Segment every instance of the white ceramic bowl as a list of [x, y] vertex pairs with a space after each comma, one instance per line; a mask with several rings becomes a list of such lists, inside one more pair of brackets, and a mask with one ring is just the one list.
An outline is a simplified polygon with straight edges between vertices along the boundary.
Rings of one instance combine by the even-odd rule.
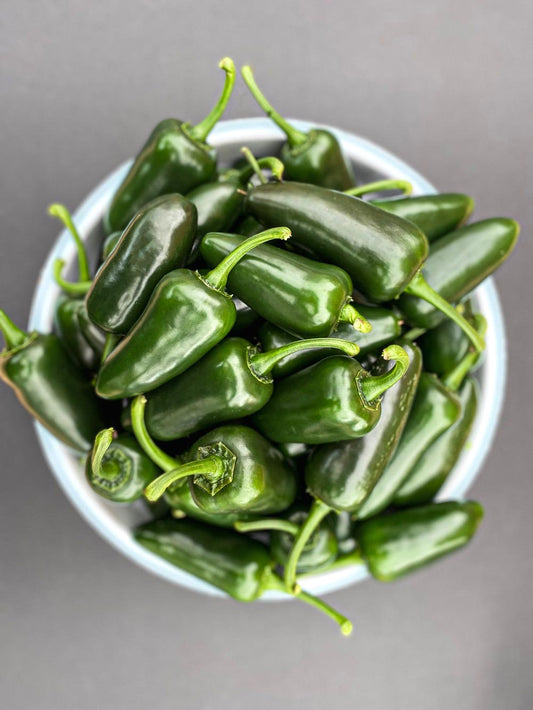
[[[219, 590], [171, 565], [137, 544], [131, 534], [132, 528], [150, 517], [142, 503], [131, 505], [112, 504], [97, 496], [87, 484], [82, 467], [75, 455], [36, 422], [37, 435], [50, 468], [66, 495], [89, 524], [117, 550], [148, 571], [176, 584], [206, 594], [224, 596]], [[489, 279], [475, 291], [476, 306], [486, 317], [488, 324], [486, 357], [477, 374], [480, 380], [481, 394], [477, 417], [470, 438], [455, 469], [439, 494], [440, 499], [462, 498], [481, 468], [492, 441], [499, 417], [505, 388], [506, 366], [505, 334], [499, 301], [493, 282]], [[386, 150], [358, 136], [330, 127], [326, 127], [336, 134], [347, 156], [353, 164], [359, 182], [388, 178], [406, 179], [412, 183], [415, 194], [436, 193], [434, 186], [407, 164]], [[225, 166], [238, 157], [240, 147], [247, 145], [258, 155], [273, 154], [282, 142], [282, 133], [265, 117], [220, 122], [210, 137], [210, 143], [218, 148], [220, 165]], [[52, 326], [54, 305], [59, 291], [52, 277], [53, 260], [61, 257], [73, 265], [75, 258], [74, 246], [68, 234], [64, 231], [55, 243], [40, 274], [33, 298], [29, 326], [38, 331], [49, 332]], [[75, 221], [94, 261], [97, 257], [101, 236], [101, 220], [114, 192], [121, 182], [132, 161], [128, 161], [103, 180], [85, 200], [74, 214]], [[355, 566], [306, 577], [303, 586], [311, 593], [324, 594], [363, 580], [368, 576], [363, 566]], [[268, 592], [263, 598], [269, 600], [291, 598], [278, 592]], [[305, 131], [312, 125], [295, 119], [294, 125]]]

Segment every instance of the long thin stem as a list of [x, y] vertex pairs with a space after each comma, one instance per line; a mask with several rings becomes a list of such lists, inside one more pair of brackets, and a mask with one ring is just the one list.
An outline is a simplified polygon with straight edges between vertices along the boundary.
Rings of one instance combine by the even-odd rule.
[[178, 466], [174, 469], [164, 473], [152, 481], [146, 488], [144, 492], [146, 498], [151, 502], [157, 501], [171, 485], [179, 480], [193, 476], [200, 475], [211, 477], [222, 477], [224, 474], [224, 465], [219, 456], [212, 455], [202, 459], [193, 461]]
[[[470, 350], [451, 372], [448, 373], [443, 379], [443, 383], [451, 390], [455, 392], [459, 389], [464, 379], [478, 361], [480, 356], [479, 352], [475, 350]], [[474, 317], [474, 327], [483, 338], [486, 332], [487, 324], [486, 320], [482, 314], [476, 314]]]
[[298, 533], [299, 527], [298, 525], [285, 519], [275, 518], [269, 518], [253, 521], [238, 521], [233, 524], [236, 530], [243, 533], [268, 530], [284, 532], [294, 536]]
[[247, 65], [241, 68], [241, 73], [245, 82], [253, 96], [259, 105], [265, 112], [268, 117], [271, 118], [286, 135], [290, 146], [295, 147], [303, 144], [308, 141], [308, 136], [294, 127], [283, 118], [270, 104], [259, 88], [255, 80], [251, 67]]
[[393, 386], [404, 374], [409, 364], [409, 357], [407, 353], [401, 346], [395, 345], [391, 345], [384, 349], [381, 356], [385, 360], [394, 360], [395, 364], [392, 369], [380, 375], [364, 377], [360, 380], [360, 387], [367, 401], [372, 402]]
[[248, 163], [248, 170], [241, 170], [242, 180], [251, 178], [254, 173], [258, 178], [262, 184], [266, 184], [267, 180], [262, 171], [263, 168], [269, 168], [275, 180], [280, 181], [282, 180], [284, 169], [284, 164], [277, 158], [272, 156], [257, 159], [251, 150], [247, 147], [242, 147], [241, 150]]
[[351, 188], [344, 191], [345, 194], [359, 197], [371, 193], [393, 190], [400, 190], [404, 196], [408, 196], [412, 194], [413, 188], [412, 184], [406, 180], [396, 179], [389, 179], [369, 183]]
[[446, 315], [462, 329], [471, 341], [478, 352], [482, 352], [485, 347], [484, 339], [466, 319], [458, 313], [454, 307], [428, 284], [421, 272], [418, 272], [406, 288], [405, 293], [418, 297], [426, 301]]
[[139, 444], [148, 457], [160, 468], [164, 471], [171, 471], [177, 468], [181, 463], [168, 455], [157, 446], [148, 433], [145, 422], [144, 413], [147, 401], [145, 395], [139, 395], [133, 399], [131, 406], [131, 416], [133, 432]]
[[286, 357], [299, 352], [311, 349], [322, 348], [333, 348], [338, 349], [353, 357], [358, 354], [360, 350], [359, 346], [349, 341], [336, 338], [317, 338], [313, 339], [299, 340], [266, 352], [253, 354], [249, 359], [250, 367], [255, 374], [261, 377], [269, 376], [274, 366]]
[[199, 123], [189, 129], [189, 135], [196, 141], [204, 142], [224, 112], [232, 92], [235, 81], [236, 74], [234, 62], [229, 57], [225, 57], [218, 65], [226, 74], [224, 87], [221, 95], [218, 101], [209, 114]]
[[86, 249], [77, 229], [67, 208], [63, 205], [56, 203], [48, 207], [48, 213], [52, 216], [58, 218], [69, 232], [75, 242], [78, 256], [79, 282], [91, 281], [91, 276], [88, 264], [88, 259]]
[[347, 322], [351, 324], [356, 331], [363, 333], [369, 333], [372, 329], [372, 324], [350, 303], [345, 303], [340, 313], [339, 322]]
[[214, 288], [221, 291], [225, 288], [229, 274], [236, 264], [250, 251], [256, 247], [266, 242], [274, 240], [286, 240], [290, 238], [292, 232], [286, 227], [277, 227], [262, 232], [247, 239], [226, 256], [221, 262], [204, 277], [204, 280]]
[[322, 521], [331, 511], [331, 508], [321, 501], [315, 500], [311, 507], [307, 518], [300, 528], [296, 536], [285, 567], [284, 579], [286, 588], [290, 591], [294, 589], [296, 581], [296, 572], [299, 559], [308, 541]]
[[90, 290], [92, 283], [91, 281], [68, 282], [63, 278], [62, 273], [65, 266], [65, 261], [62, 259], [56, 259], [53, 268], [53, 273], [54, 279], [60, 288], [66, 293], [73, 296], [80, 295], [85, 295]]
[[0, 310], [0, 331], [2, 332], [7, 350], [12, 350], [22, 346], [28, 340], [29, 334], [18, 327], [14, 323], [3, 310]]

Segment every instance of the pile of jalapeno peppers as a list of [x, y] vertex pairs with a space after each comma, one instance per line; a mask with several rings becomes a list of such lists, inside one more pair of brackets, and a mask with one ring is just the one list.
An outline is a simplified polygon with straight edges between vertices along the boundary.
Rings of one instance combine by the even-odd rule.
[[486, 322], [468, 295], [508, 257], [520, 229], [512, 219], [492, 218], [466, 224], [473, 209], [473, 199], [460, 193], [410, 196], [410, 184], [393, 179], [359, 186], [335, 136], [322, 128], [303, 133], [282, 119], [262, 94], [249, 67], [242, 68], [243, 79], [258, 103], [287, 136], [279, 156], [255, 157], [246, 147], [236, 165], [220, 172], [208, 135], [223, 113], [235, 83], [235, 66], [228, 57], [219, 64], [226, 74], [222, 96], [207, 117], [195, 126], [173, 118], [157, 124], [113, 198], [105, 217], [100, 265], [93, 277], [84, 245], [66, 208], [53, 204], [49, 213], [61, 220], [74, 239], [78, 256], [78, 281], [67, 281], [62, 260], [55, 263], [54, 276], [62, 292], [55, 309], [54, 333], [24, 333], [0, 310], [0, 326], [7, 345], [0, 355], [0, 374], [30, 413], [66, 445], [86, 456], [86, 477], [94, 493], [120, 505], [142, 500], [153, 518], [133, 532], [138, 544], [241, 601], [252, 601], [270, 589], [283, 591], [325, 612], [350, 634], [351, 622], [325, 602], [304, 591], [305, 575], [353, 564], [365, 565], [376, 579], [391, 581], [467, 544], [484, 514], [476, 501], [434, 501], [466, 445], [476, 414], [479, 387], [472, 374], [483, 350]]

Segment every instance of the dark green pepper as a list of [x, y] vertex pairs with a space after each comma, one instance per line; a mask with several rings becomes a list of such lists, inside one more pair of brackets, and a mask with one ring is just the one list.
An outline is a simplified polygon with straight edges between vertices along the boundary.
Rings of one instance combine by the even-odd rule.
[[[446, 320], [436, 327], [426, 332], [418, 338], [417, 343], [422, 351], [424, 362], [424, 368], [440, 377], [444, 377], [457, 367], [469, 351], [471, 346], [470, 342], [461, 329], [453, 321]], [[457, 307], [479, 332], [480, 330], [481, 319], [485, 320], [481, 315], [472, 313], [470, 304], [459, 304]]]
[[408, 477], [422, 454], [434, 440], [453, 425], [460, 415], [461, 407], [456, 395], [433, 375], [423, 372], [420, 377], [418, 387], [408, 420], [395, 453], [369, 496], [363, 504], [358, 513], [360, 519], [372, 517], [384, 510], [392, 501], [397, 491]]
[[[401, 332], [401, 324], [397, 315], [391, 310], [380, 307], [358, 305], [357, 310], [362, 317], [371, 323], [372, 329], [365, 334], [355, 330], [350, 323], [340, 322], [335, 331], [335, 337], [356, 343], [360, 350], [359, 355], [363, 356], [388, 344], [398, 338]], [[315, 349], [307, 351], [296, 352], [286, 357], [272, 368], [272, 375], [277, 378], [285, 377], [329, 356], [335, 354], [330, 350]], [[295, 337], [274, 325], [265, 321], [258, 329], [257, 334], [264, 350], [271, 350], [295, 342]]]
[[396, 360], [393, 370], [374, 377], [354, 359], [344, 356], [334, 356], [321, 361], [275, 384], [273, 396], [264, 407], [253, 416], [259, 430], [274, 442], [298, 442], [310, 444], [319, 444], [353, 439], [368, 434], [376, 425], [379, 420], [381, 409], [381, 395], [398, 381], [406, 371], [409, 361], [407, 353], [400, 346], [392, 345], [383, 350], [382, 357], [386, 360]]
[[159, 475], [160, 471], [155, 465], [144, 453], [133, 436], [126, 434], [120, 434], [114, 438], [114, 429], [104, 429], [96, 436], [93, 448], [87, 457], [86, 466], [86, 477], [93, 490], [101, 496], [114, 502], [127, 503], [133, 502], [141, 497], [147, 485]]
[[214, 269], [204, 276], [186, 269], [171, 271], [161, 279], [142, 315], [133, 328], [106, 359], [99, 373], [96, 384], [97, 393], [108, 400], [132, 396], [152, 390], [188, 369], [227, 335], [234, 325], [236, 315], [235, 306], [225, 287], [229, 272], [246, 252], [271, 239], [286, 239], [290, 237], [290, 230], [283, 228], [277, 228], [252, 237], [243, 243]]
[[197, 222], [196, 208], [185, 198], [176, 194], [169, 194], [155, 199], [147, 204], [137, 213], [122, 234], [120, 240], [97, 273], [87, 297], [87, 309], [91, 320], [101, 328], [111, 333], [126, 334], [142, 314], [155, 287], [165, 274], [186, 264], [193, 241]]
[[[461, 326], [478, 350], [483, 350], [484, 343], [475, 330], [446, 300], [446, 294], [441, 295], [429, 286], [420, 270], [428, 254], [428, 242], [420, 229], [413, 224], [356, 197], [315, 186], [298, 183], [268, 183], [249, 190], [247, 208], [253, 216], [266, 225], [282, 223], [291, 227], [295, 246], [304, 248], [318, 258], [337, 265], [346, 270], [353, 280], [355, 288], [371, 301], [376, 303], [393, 300], [403, 292], [412, 294], [411, 301], [417, 303], [419, 298], [427, 301]], [[450, 264], [446, 264], [446, 274], [453, 273]]]
[[274, 110], [262, 93], [256, 83], [250, 67], [244, 66], [241, 71], [244, 80], [257, 102], [266, 113], [287, 136], [287, 141], [283, 146], [281, 152], [281, 159], [285, 166], [285, 174], [287, 179], [302, 182], [311, 183], [335, 190], [344, 190], [354, 185], [354, 177], [350, 166], [343, 155], [342, 150], [336, 137], [329, 131], [317, 128], [312, 130], [307, 134], [296, 129]]
[[112, 233], [106, 237], [103, 243], [102, 248], [102, 262], [105, 262], [120, 240], [123, 232], [119, 230]]
[[225, 57], [218, 66], [226, 72], [225, 85], [221, 96], [215, 107], [202, 122], [193, 127], [177, 119], [167, 119], [162, 121], [155, 127], [114, 196], [110, 207], [104, 219], [104, 226], [107, 234], [124, 229], [139, 210], [156, 197], [171, 193], [185, 194], [197, 186], [213, 179], [216, 172], [216, 152], [205, 141], [224, 111], [232, 91], [235, 79], [235, 68], [231, 59]]
[[104, 427], [101, 404], [95, 396], [86, 373], [74, 363], [57, 336], [52, 334], [25, 333], [14, 325], [4, 312], [0, 310], [0, 329], [5, 337], [6, 347], [0, 354], [0, 376], [14, 391], [21, 404], [57, 438], [78, 451], [86, 451], [91, 448], [96, 433]]
[[330, 443], [315, 448], [307, 461], [305, 477], [308, 491], [312, 496], [338, 511], [343, 510], [356, 514], [371, 493], [396, 449], [410, 412], [420, 375], [422, 364], [421, 354], [417, 346], [402, 340], [402, 345], [409, 357], [409, 364], [403, 377], [384, 394], [381, 406], [381, 417], [376, 427], [367, 435], [351, 441]]
[[[515, 220], [504, 218], [493, 218], [467, 225], [441, 238], [432, 245], [432, 249], [424, 267], [424, 271], [428, 282], [441, 297], [451, 302], [457, 302], [469, 293], [486, 278], [509, 256], [516, 242], [519, 232], [519, 225]], [[430, 304], [412, 296], [406, 292], [399, 300], [399, 307], [410, 323], [423, 328], [433, 328], [442, 321], [442, 314]]]
[[[353, 287], [350, 277], [344, 270], [332, 265], [320, 263], [272, 246], [266, 245], [256, 249], [240, 261], [228, 278], [228, 288], [246, 303], [263, 318], [294, 335], [307, 338], [328, 337], [340, 321], [347, 321], [356, 329], [367, 332], [372, 328], [351, 304]], [[212, 233], [205, 236], [201, 245], [201, 255], [210, 266], [215, 266], [243, 242], [244, 236]]]
[[356, 525], [356, 537], [363, 557], [372, 575], [380, 581], [392, 581], [421, 567], [463, 546], [470, 541], [483, 517], [483, 509], [479, 503], [471, 501], [465, 502], [444, 502], [381, 515]]
[[239, 234], [243, 236], [252, 236], [262, 231], [263, 231], [264, 227], [253, 217], [248, 215], [237, 222], [234, 229], [235, 233]]
[[271, 397], [274, 387], [271, 372], [276, 363], [286, 355], [307, 348], [335, 348], [355, 356], [358, 351], [358, 346], [343, 340], [324, 338], [298, 341], [273, 351], [261, 352], [248, 341], [241, 338], [230, 338], [224, 340], [184, 373], [149, 393], [146, 411], [146, 423], [150, 434], [157, 439], [166, 441], [182, 438], [197, 431], [228, 421], [248, 416], [262, 408]]
[[474, 202], [472, 198], [466, 195], [458, 193], [443, 193], [431, 195], [425, 195], [388, 200], [373, 200], [372, 204], [386, 211], [394, 214], [413, 223], [420, 228], [427, 238], [431, 242], [462, 226], [468, 219], [474, 208]]
[[240, 299], [234, 296], [233, 299], [236, 310], [236, 319], [232, 331], [232, 335], [241, 335], [243, 336], [248, 333], [249, 329], [256, 323], [259, 317], [251, 308]]

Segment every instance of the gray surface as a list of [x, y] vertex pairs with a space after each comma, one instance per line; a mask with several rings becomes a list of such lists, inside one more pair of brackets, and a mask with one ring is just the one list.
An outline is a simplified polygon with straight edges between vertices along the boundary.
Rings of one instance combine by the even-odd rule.
[[[533, 703], [531, 590], [533, 579], [531, 508], [533, 444], [531, 433], [531, 277], [531, 62], [531, 5], [525, 1], [364, 3], [347, 2], [153, 2], [36, 2], [4, 0], [0, 44], [0, 196], [1, 222], [0, 303], [15, 319], [25, 323], [36, 273], [59, 229], [44, 211], [56, 199], [74, 207], [99, 179], [138, 147], [155, 121], [168, 114], [199, 120], [221, 85], [216, 63], [224, 54], [255, 65], [260, 83], [284, 113], [356, 130], [405, 158], [442, 189], [464, 190], [477, 198], [477, 217], [505, 214], [520, 219], [524, 231], [518, 252], [496, 277], [508, 322], [510, 369], [507, 403], [492, 454], [471, 493], [486, 505], [486, 521], [470, 548], [445, 562], [394, 585], [365, 584], [330, 596], [331, 601], [355, 620], [355, 635], [345, 641], [327, 620], [298, 604], [240, 606], [178, 590], [136, 568], [97, 537], [72, 509], [45, 468], [29, 419], [5, 387], [0, 392], [2, 483], [0, 502], [0, 703], [7, 710], [27, 708], [212, 708], [331, 707], [387, 708], [530, 709]], [[240, 84], [227, 117], [258, 114], [253, 102]]]

